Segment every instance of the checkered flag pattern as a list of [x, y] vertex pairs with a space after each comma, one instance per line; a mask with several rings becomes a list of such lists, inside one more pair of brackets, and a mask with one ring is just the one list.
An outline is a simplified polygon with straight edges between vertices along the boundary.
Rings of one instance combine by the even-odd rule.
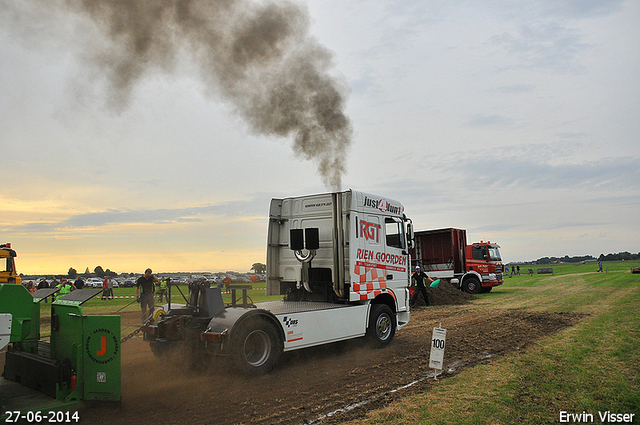
[[360, 300], [370, 300], [387, 291], [385, 276], [385, 270], [369, 266], [361, 263], [357, 263], [354, 268], [355, 275], [359, 276], [359, 282], [352, 282], [352, 290], [358, 295]]

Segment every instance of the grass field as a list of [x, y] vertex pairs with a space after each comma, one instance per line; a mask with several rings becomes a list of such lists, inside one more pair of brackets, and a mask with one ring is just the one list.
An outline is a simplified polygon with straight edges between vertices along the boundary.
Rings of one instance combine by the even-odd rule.
[[585, 422], [604, 423], [598, 415], [617, 414], [610, 423], [640, 423], [640, 275], [630, 273], [630, 268], [639, 266], [640, 262], [616, 262], [605, 264], [606, 273], [596, 273], [597, 265], [589, 264], [554, 266], [554, 275], [522, 275], [507, 279], [504, 285], [480, 297], [472, 306], [477, 309], [518, 308], [540, 311], [585, 313], [586, 317], [576, 325], [549, 337], [541, 339], [534, 345], [469, 369], [443, 380], [426, 392], [403, 399], [380, 410], [369, 412], [366, 417], [349, 424], [545, 424]]

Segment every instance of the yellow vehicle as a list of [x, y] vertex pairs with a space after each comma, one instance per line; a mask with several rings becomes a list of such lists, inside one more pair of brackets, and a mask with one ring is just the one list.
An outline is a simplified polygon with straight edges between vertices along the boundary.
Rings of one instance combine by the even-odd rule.
[[0, 283], [12, 283], [21, 284], [22, 282], [21, 278], [16, 272], [15, 263], [14, 259], [17, 255], [15, 251], [11, 247], [10, 242], [5, 244], [0, 244]]

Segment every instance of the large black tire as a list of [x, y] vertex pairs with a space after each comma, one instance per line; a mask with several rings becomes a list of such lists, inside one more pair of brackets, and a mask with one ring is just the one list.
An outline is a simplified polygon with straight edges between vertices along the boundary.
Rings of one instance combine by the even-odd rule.
[[385, 304], [373, 304], [371, 307], [371, 311], [369, 319], [369, 325], [367, 331], [367, 337], [369, 341], [374, 347], [381, 348], [388, 346], [392, 341], [394, 337], [396, 329], [396, 319], [390, 307]]
[[479, 294], [482, 288], [478, 279], [474, 277], [470, 277], [470, 278], [465, 279], [463, 286], [465, 292], [472, 294]]
[[241, 324], [235, 335], [233, 345], [233, 358], [236, 368], [244, 373], [252, 375], [260, 375], [268, 373], [274, 368], [280, 357], [283, 351], [283, 342], [274, 324], [268, 320], [258, 318], [248, 320]]

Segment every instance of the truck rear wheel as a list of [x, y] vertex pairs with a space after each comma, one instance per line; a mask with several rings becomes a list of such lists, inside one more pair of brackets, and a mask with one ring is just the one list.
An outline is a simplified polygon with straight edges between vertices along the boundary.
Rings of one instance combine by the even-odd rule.
[[395, 317], [390, 307], [385, 304], [373, 304], [371, 307], [371, 311], [369, 320], [369, 324], [367, 332], [367, 336], [372, 345], [376, 347], [381, 348], [388, 346], [394, 338], [396, 327], [396, 322]]
[[275, 366], [283, 351], [283, 344], [274, 324], [264, 319], [248, 320], [241, 324], [234, 339], [233, 356], [236, 367], [241, 371], [248, 374], [257, 375], [265, 374], [271, 371]]
[[477, 294], [481, 291], [481, 287], [480, 283], [477, 278], [467, 278], [464, 282], [464, 283], [463, 287], [465, 292], [472, 294]]

